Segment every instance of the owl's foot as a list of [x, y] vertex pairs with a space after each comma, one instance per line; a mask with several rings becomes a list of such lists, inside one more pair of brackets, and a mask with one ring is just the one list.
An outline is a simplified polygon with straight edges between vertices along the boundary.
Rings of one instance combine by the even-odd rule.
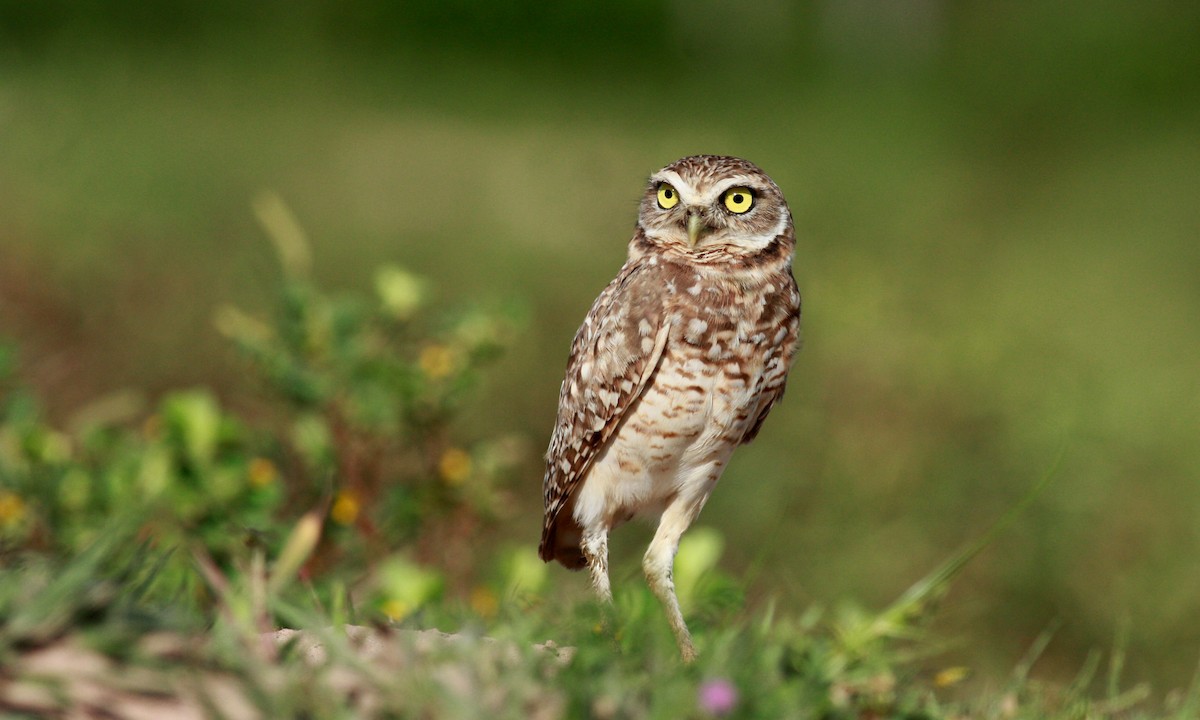
[[608, 533], [606, 529], [584, 531], [581, 543], [581, 550], [586, 561], [594, 591], [601, 600], [608, 603], [612, 603], [612, 596], [608, 571]]
[[643, 559], [643, 569], [651, 590], [662, 604], [679, 649], [683, 661], [688, 664], [696, 659], [697, 652], [683, 617], [673, 582], [673, 564], [681, 536], [698, 510], [681, 503], [670, 506], [664, 513], [655, 535]]

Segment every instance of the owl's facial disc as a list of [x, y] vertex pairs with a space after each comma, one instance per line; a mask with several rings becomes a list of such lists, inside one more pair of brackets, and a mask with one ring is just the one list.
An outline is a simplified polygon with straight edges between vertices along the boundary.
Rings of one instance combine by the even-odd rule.
[[683, 176], [675, 169], [668, 167], [651, 176], [640, 221], [649, 236], [662, 242], [677, 243], [691, 253], [720, 248], [735, 254], [752, 253], [768, 245], [788, 223], [787, 213], [778, 211], [769, 181], [749, 172], [736, 172], [716, 177], [701, 172]]

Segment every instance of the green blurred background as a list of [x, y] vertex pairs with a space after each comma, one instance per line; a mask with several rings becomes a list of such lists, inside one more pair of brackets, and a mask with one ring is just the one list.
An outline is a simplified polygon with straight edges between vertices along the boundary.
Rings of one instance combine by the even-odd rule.
[[[726, 535], [725, 569], [747, 579], [751, 599], [776, 598], [788, 610], [841, 602], [882, 606], [1013, 505], [1066, 448], [1056, 482], [1011, 531], [972, 564], [943, 607], [933, 630], [958, 642], [937, 664], [966, 663], [994, 685], [1051, 623], [1062, 622], [1040, 670], [1065, 677], [1128, 632], [1129, 675], [1165, 691], [1188, 680], [1200, 654], [1200, 5], [1176, 2], [878, 2], [862, 1], [503, 3], [447, 2], [0, 0], [0, 331], [23, 347], [23, 372], [62, 423], [82, 404], [119, 389], [211, 385], [233, 407], [256, 394], [211, 319], [220, 303], [267, 308], [278, 272], [249, 204], [265, 188], [281, 193], [312, 235], [319, 278], [336, 287], [366, 287], [377, 264], [394, 261], [434, 278], [439, 303], [523, 303], [529, 321], [469, 420], [528, 438], [527, 471], [514, 482], [519, 517], [498, 530], [506, 540], [535, 544], [541, 505], [539, 455], [548, 436], [569, 340], [592, 299], [621, 265], [645, 175], [684, 154], [745, 155], [771, 174], [789, 197], [799, 230], [795, 273], [805, 297], [805, 342], [785, 400], [755, 445], [740, 452], [700, 520]], [[634, 582], [648, 529], [629, 529], [616, 535], [617, 582]], [[581, 592], [584, 580], [561, 572], [556, 583]]]

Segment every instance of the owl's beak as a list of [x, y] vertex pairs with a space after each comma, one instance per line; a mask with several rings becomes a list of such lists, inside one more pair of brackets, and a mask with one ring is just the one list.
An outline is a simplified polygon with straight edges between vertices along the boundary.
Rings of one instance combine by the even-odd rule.
[[702, 217], [698, 211], [691, 211], [688, 216], [688, 222], [687, 227], [689, 246], [695, 248], [701, 234], [706, 229], [706, 224]]

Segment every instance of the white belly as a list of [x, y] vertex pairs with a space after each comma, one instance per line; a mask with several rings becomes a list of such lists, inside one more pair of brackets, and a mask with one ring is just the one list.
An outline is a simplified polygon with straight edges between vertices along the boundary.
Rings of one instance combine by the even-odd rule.
[[754, 369], [748, 377], [724, 372], [720, 363], [705, 362], [692, 351], [684, 357], [668, 352], [649, 386], [631, 410], [607, 447], [598, 455], [576, 494], [573, 515], [582, 527], [615, 526], [635, 515], [657, 518], [667, 505], [679, 497], [703, 505], [757, 410], [753, 395], [759, 369]]

